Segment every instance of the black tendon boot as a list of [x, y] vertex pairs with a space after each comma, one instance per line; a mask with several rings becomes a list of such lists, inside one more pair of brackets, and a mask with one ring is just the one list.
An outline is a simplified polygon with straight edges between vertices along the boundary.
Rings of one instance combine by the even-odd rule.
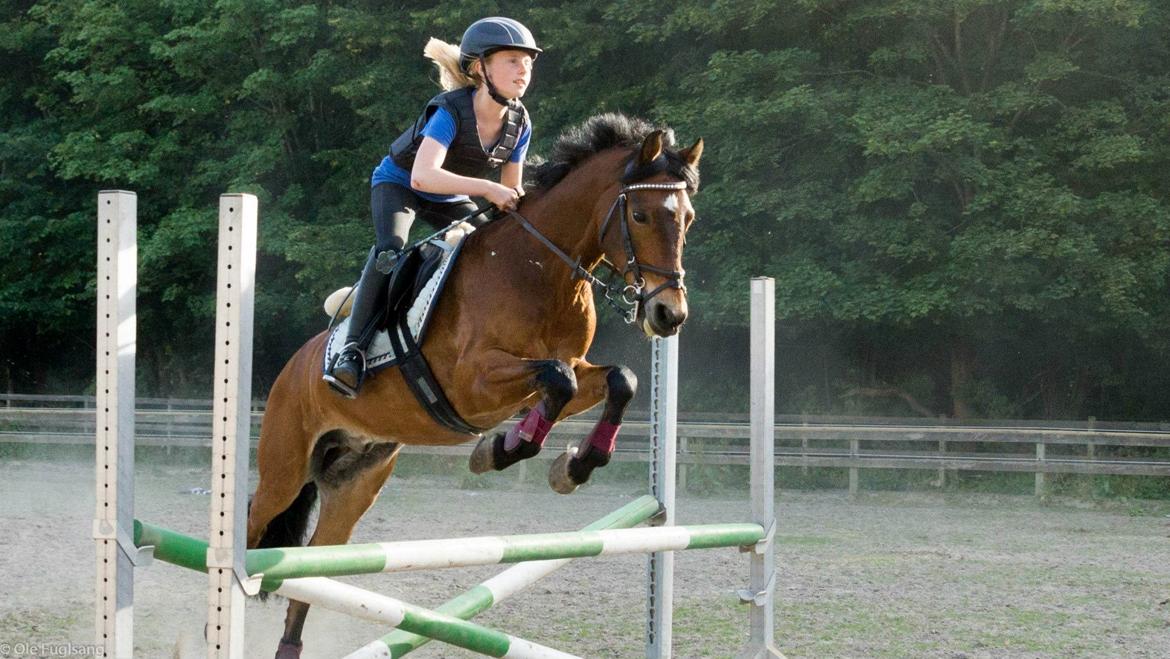
[[376, 331], [381, 309], [379, 307], [388, 279], [388, 274], [397, 258], [397, 252], [390, 257], [388, 266], [386, 252], [377, 255], [372, 249], [354, 294], [354, 298], [345, 345], [334, 359], [323, 379], [339, 394], [348, 398], [356, 398], [364, 380], [366, 367], [366, 351]]

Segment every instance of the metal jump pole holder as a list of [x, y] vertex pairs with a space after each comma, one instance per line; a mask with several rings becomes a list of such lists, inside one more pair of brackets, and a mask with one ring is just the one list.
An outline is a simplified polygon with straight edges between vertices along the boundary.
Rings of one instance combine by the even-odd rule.
[[[775, 572], [772, 540], [775, 532], [774, 487], [774, 396], [775, 358], [774, 279], [761, 277], [751, 279], [751, 423], [750, 474], [751, 521], [760, 525], [765, 531], [764, 538], [746, 550], [751, 552], [750, 585], [738, 592], [741, 601], [750, 606], [750, 638], [736, 656], [745, 659], [783, 657], [774, 643], [774, 612]], [[674, 525], [675, 493], [677, 460], [678, 336], [652, 340], [651, 392], [653, 403], [650, 416], [651, 456], [649, 473], [651, 494], [659, 500], [660, 512], [650, 523], [669, 526]], [[672, 645], [673, 551], [651, 553], [648, 559], [646, 644], [645, 650], [647, 659], [670, 659]]]

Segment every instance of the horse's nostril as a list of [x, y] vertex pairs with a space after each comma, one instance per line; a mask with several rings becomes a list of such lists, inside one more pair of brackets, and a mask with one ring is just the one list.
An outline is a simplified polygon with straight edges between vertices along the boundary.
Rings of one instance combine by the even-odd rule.
[[660, 327], [669, 328], [677, 327], [684, 320], [667, 305], [657, 305], [654, 311], [655, 319]]

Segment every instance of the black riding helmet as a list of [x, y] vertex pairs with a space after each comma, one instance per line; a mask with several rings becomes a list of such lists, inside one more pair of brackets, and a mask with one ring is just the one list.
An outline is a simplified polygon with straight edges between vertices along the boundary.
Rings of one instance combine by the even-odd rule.
[[471, 63], [479, 59], [485, 58], [493, 52], [505, 49], [513, 49], [525, 51], [531, 54], [534, 59], [542, 51], [537, 45], [532, 33], [522, 24], [512, 19], [503, 17], [489, 17], [474, 22], [465, 31], [460, 43], [460, 64], [465, 73], [469, 71]]

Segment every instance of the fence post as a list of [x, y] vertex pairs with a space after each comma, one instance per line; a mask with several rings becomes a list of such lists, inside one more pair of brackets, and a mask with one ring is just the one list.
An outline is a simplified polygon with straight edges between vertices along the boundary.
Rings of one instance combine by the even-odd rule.
[[1045, 462], [1046, 445], [1042, 441], [1036, 443], [1036, 450], [1037, 470], [1035, 473], [1035, 484], [1034, 493], [1037, 498], [1043, 498], [1046, 493], [1046, 473], [1042, 470]]
[[[855, 496], [858, 492], [858, 468], [852, 465], [849, 469], [849, 492], [850, 496]], [[854, 461], [858, 459], [859, 455], [859, 440], [855, 439], [850, 439], [850, 456]]]
[[686, 492], [688, 487], [687, 476], [688, 478], [688, 464], [685, 458], [688, 452], [688, 438], [684, 436], [678, 438], [678, 445], [680, 458], [678, 462], [678, 474], [677, 489]]
[[[1086, 450], [1087, 459], [1091, 460], [1095, 460], [1095, 442], [1091, 438], [1087, 445], [1087, 452]], [[1095, 430], [1095, 424], [1096, 420], [1095, 416], [1090, 416], [1088, 419], [1088, 429], [1090, 432]]]
[[171, 456], [172, 452], [174, 437], [174, 406], [173, 399], [169, 398], [168, 397], [166, 411], [167, 409], [167, 440], [166, 453], [168, 457]]
[[809, 468], [807, 463], [809, 444], [808, 438], [803, 429], [808, 426], [807, 413], [802, 412], [800, 416], [802, 429], [801, 434], [801, 456], [802, 458], [801, 473], [803, 477], [807, 478], [809, 472]]
[[527, 460], [521, 460], [519, 464], [519, 468], [517, 471], [517, 485], [522, 486], [526, 483], [527, 479]]
[[946, 483], [945, 460], [945, 456], [947, 448], [947, 440], [939, 440], [938, 443], [939, 461], [939, 465], [937, 477], [937, 485], [940, 489], [944, 488]]

